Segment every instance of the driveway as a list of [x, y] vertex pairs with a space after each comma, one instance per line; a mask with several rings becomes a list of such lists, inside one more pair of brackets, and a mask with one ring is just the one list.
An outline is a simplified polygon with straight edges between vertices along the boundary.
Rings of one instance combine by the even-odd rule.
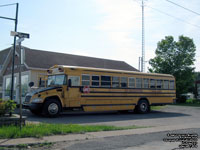
[[36, 116], [30, 113], [29, 110], [23, 110], [23, 115], [27, 117], [27, 121], [36, 123], [40, 122], [47, 123], [55, 123], [70, 124], [68, 123], [75, 124], [102, 124], [106, 125], [125, 126], [135, 125], [144, 126], [163, 126], [178, 125], [196, 123], [200, 123], [199, 115], [200, 113], [200, 107], [195, 107], [177, 106], [169, 105], [167, 106], [161, 110], [157, 111], [151, 111], [150, 113], [146, 114], [125, 113], [111, 112], [86, 113], [82, 112], [76, 112], [64, 113], [59, 116], [60, 117], [54, 118], [48, 118], [40, 116]]

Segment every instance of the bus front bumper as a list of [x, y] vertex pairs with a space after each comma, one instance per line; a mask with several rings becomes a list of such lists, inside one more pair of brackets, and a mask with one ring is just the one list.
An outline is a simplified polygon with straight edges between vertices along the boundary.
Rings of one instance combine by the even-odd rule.
[[34, 110], [41, 110], [43, 106], [43, 104], [41, 103], [29, 103], [27, 104], [23, 104], [23, 108], [25, 109]]

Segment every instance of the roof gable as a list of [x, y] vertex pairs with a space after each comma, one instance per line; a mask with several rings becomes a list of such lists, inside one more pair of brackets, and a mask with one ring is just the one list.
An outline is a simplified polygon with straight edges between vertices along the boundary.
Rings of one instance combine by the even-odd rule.
[[91, 67], [98, 68], [113, 69], [124, 70], [135, 71], [139, 71], [125, 62], [124, 61], [120, 61], [105, 59], [91, 57], [83, 56], [68, 54], [53, 52], [37, 50], [26, 48], [24, 46], [25, 52], [25, 61], [27, 66], [33, 68], [40, 68], [47, 69], [53, 66], [54, 65], [65, 65], [72, 66]]

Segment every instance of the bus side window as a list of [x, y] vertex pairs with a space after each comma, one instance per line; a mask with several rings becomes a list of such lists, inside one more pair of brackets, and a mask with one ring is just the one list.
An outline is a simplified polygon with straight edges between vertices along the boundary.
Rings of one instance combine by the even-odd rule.
[[157, 88], [160, 89], [162, 88], [162, 80], [157, 80]]
[[101, 86], [104, 87], [111, 87], [111, 77], [109, 76], [101, 76]]
[[80, 86], [80, 77], [78, 76], [69, 76], [68, 79], [71, 79], [71, 86]]
[[164, 89], [169, 89], [169, 81], [168, 80], [164, 80]]
[[99, 76], [95, 75], [93, 75], [92, 78], [92, 86], [99, 87]]
[[144, 77], [143, 82], [144, 89], [145, 88], [149, 88], [149, 79], [145, 79]]
[[128, 84], [127, 77], [121, 77], [121, 86], [122, 88], [126, 88], [128, 86], [127, 82]]
[[142, 88], [142, 79], [140, 78], [136, 78], [136, 88]]
[[129, 88], [135, 88], [135, 78], [131, 77], [129, 77]]
[[156, 86], [156, 80], [154, 79], [150, 79], [150, 88], [155, 88]]
[[119, 87], [120, 87], [119, 80], [121, 78], [113, 76], [112, 79], [112, 87], [116, 88]]
[[169, 88], [172, 89], [176, 88], [175, 87], [174, 84], [174, 80], [170, 80]]
[[82, 77], [82, 86], [89, 86], [90, 84], [90, 75], [83, 74]]

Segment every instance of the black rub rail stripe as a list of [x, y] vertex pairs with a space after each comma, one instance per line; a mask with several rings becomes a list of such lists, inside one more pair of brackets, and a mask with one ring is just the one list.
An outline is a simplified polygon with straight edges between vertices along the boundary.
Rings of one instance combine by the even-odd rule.
[[119, 106], [123, 105], [127, 106], [125, 105], [137, 105], [135, 103], [133, 104], [92, 104], [82, 105], [83, 107], [86, 106], [114, 106], [119, 105]]
[[107, 95], [109, 96], [105, 95], [100, 95], [102, 96], [98, 95], [81, 95], [81, 97], [176, 97], [174, 96], [115, 96]]
[[111, 92], [97, 91], [92, 91], [89, 93], [111, 93], [124, 94], [177, 94], [175, 92], [171, 92], [167, 93], [161, 92], [163, 93], [159, 92], [155, 93], [151, 92]]

